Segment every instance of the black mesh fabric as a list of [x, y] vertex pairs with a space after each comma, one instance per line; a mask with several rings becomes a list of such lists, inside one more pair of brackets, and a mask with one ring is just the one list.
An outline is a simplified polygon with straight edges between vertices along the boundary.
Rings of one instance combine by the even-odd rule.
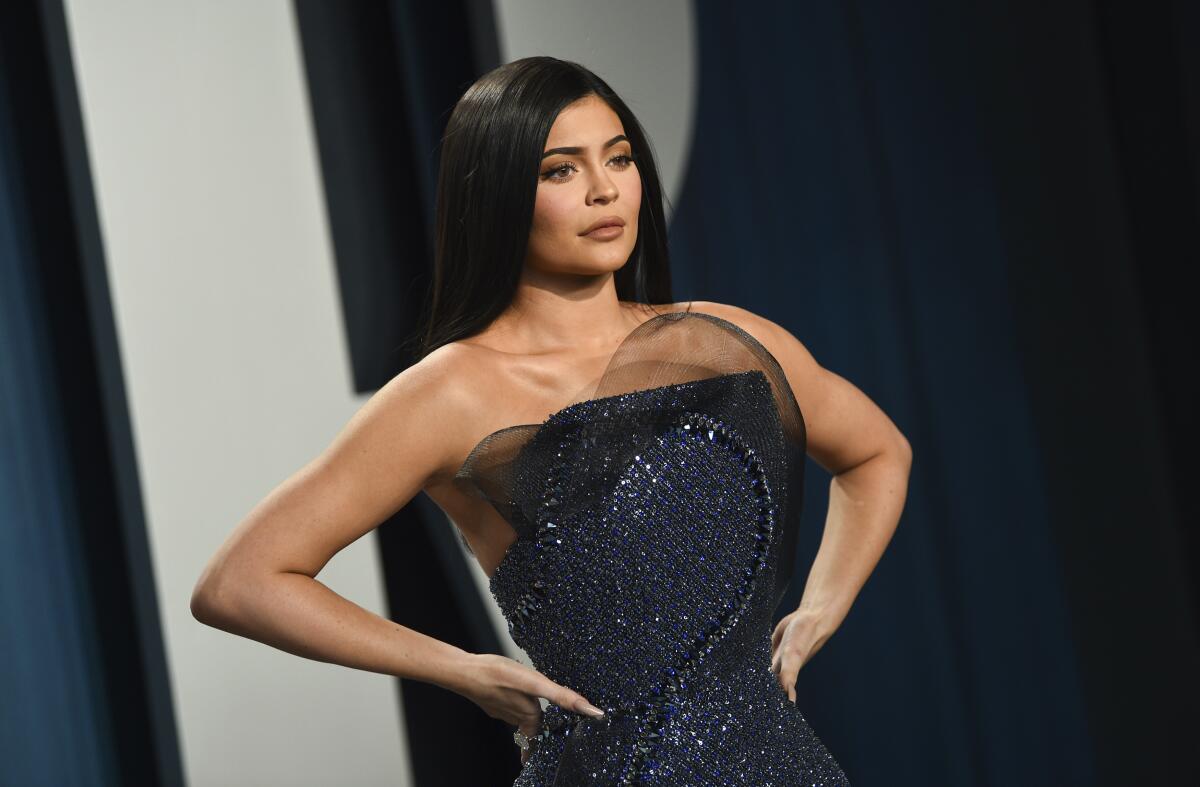
[[[572, 449], [566, 495], [572, 505], [583, 506], [610, 492], [615, 478], [658, 429], [685, 409], [722, 418], [743, 433], [764, 459], [781, 509], [780, 563], [775, 574], [774, 599], [777, 604], [786, 591], [793, 573], [796, 541], [802, 507], [806, 443], [805, 419], [779, 362], [758, 340], [733, 322], [689, 308], [685, 311], [665, 312], [645, 320], [624, 339], [612, 355], [592, 395], [567, 404], [540, 423], [512, 425], [487, 435], [475, 446], [455, 476], [454, 485], [469, 495], [487, 500], [516, 533], [517, 541], [532, 539], [536, 510], [544, 498], [546, 479], [563, 460], [558, 447], [565, 441]], [[678, 392], [678, 401], [665, 407], [660, 395], [663, 391]], [[575, 416], [586, 410], [588, 417], [582, 421]]]

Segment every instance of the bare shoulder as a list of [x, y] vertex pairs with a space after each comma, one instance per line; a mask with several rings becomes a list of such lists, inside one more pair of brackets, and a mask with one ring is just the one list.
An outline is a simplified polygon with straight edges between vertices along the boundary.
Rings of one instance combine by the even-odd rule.
[[765, 347], [780, 365], [801, 411], [806, 427], [808, 452], [822, 467], [834, 474], [850, 469], [883, 451], [893, 451], [911, 461], [911, 447], [894, 423], [866, 393], [835, 372], [820, 365], [804, 344], [788, 329], [769, 319], [743, 308], [727, 304], [696, 301], [692, 310], [714, 315], [740, 327]]
[[381, 411], [378, 426], [385, 430], [391, 425], [407, 430], [406, 439], [428, 442], [427, 455], [434, 458], [427, 466], [429, 472], [422, 480], [422, 486], [443, 482], [453, 475], [464, 456], [464, 447], [476, 429], [473, 422], [480, 410], [489, 377], [490, 354], [485, 348], [462, 342], [451, 342], [436, 349], [394, 377], [374, 395], [366, 407], [375, 407]]
[[322, 452], [279, 484], [244, 518], [211, 562], [205, 577], [233, 576], [288, 571], [315, 576], [333, 555], [380, 524], [409, 501], [434, 479], [452, 470], [471, 427], [464, 415], [472, 411], [477, 389], [472, 383], [469, 351], [449, 346], [438, 350], [396, 375], [363, 403]]
[[829, 376], [827, 371], [820, 366], [804, 344], [786, 328], [767, 318], [739, 306], [708, 301], [694, 301], [692, 311], [711, 315], [725, 320], [743, 330], [765, 348], [780, 366], [804, 417], [806, 428], [811, 432], [814, 425], [813, 418], [818, 414], [829, 389]]
[[793, 356], [792, 360], [796, 363], [802, 363], [811, 358], [799, 340], [784, 327], [771, 320], [739, 306], [709, 301], [692, 301], [690, 311], [705, 313], [725, 320], [742, 329], [761, 344], [784, 366], [784, 356]]
[[337, 483], [359, 487], [359, 494], [366, 496], [365, 486], [378, 496], [376, 514], [396, 509], [424, 488], [453, 474], [472, 431], [472, 414], [478, 410], [477, 352], [468, 345], [453, 343], [439, 347], [388, 380], [355, 413], [317, 461]]

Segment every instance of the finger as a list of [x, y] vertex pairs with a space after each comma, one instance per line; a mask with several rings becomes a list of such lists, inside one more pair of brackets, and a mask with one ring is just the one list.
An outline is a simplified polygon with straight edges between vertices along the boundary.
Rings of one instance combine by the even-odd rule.
[[786, 684], [790, 700], [795, 704], [797, 697], [797, 691], [796, 686], [799, 668], [798, 658], [795, 665], [781, 671], [786, 672]]
[[529, 740], [526, 747], [521, 747], [520, 752], [520, 762], [523, 767], [531, 754], [536, 743], [532, 740], [540, 730], [541, 724], [540, 720], [535, 724], [531, 724], [527, 722], [523, 722], [517, 726], [517, 730]]
[[529, 748], [521, 750], [520, 761], [522, 766], [526, 765], [525, 764], [532, 755], [534, 751], [536, 744], [531, 744]]
[[781, 660], [781, 666], [779, 674], [779, 679], [781, 684], [786, 691], [790, 700], [795, 703], [796, 691], [795, 687], [798, 675], [799, 667], [797, 658], [793, 657]]
[[588, 701], [585, 697], [574, 691], [543, 677], [543, 688], [539, 691], [538, 695], [563, 708], [598, 718], [603, 716], [603, 711]]
[[520, 731], [529, 734], [536, 733], [540, 727], [542, 718], [542, 707], [535, 697], [526, 695], [520, 698], [522, 707], [510, 720]]
[[781, 685], [786, 689], [784, 683], [786, 672], [785, 654], [782, 651], [777, 653], [772, 665], [772, 669]]
[[543, 713], [540, 704], [535, 700], [533, 700], [534, 709], [523, 716], [518, 726], [523, 732], [530, 733], [528, 732], [537, 733], [540, 729], [543, 717]]
[[775, 659], [772, 664], [772, 670], [775, 675], [778, 684], [783, 692], [788, 693], [791, 687], [794, 686], [794, 674], [789, 678], [789, 673], [785, 666], [782, 654], [777, 654]]
[[777, 647], [782, 636], [784, 625], [784, 621], [781, 620], [774, 629], [772, 633], [771, 647], [773, 649]]

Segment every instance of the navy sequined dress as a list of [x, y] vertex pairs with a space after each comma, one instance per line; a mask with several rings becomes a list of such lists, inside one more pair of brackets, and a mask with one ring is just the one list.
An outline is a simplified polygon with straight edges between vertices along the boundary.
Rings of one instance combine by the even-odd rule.
[[534, 668], [607, 711], [600, 720], [549, 704], [544, 710], [542, 734], [513, 787], [627, 784], [696, 785], [847, 785], [847, 777], [771, 672], [772, 616], [789, 583], [800, 513], [806, 438], [802, 415], [779, 363], [756, 339], [730, 321], [691, 311], [658, 313], [631, 331], [609, 362], [594, 397], [567, 405], [540, 424], [515, 425], [486, 436], [472, 452], [455, 479], [467, 492], [486, 499], [517, 534], [489, 581], [514, 641], [529, 655]]

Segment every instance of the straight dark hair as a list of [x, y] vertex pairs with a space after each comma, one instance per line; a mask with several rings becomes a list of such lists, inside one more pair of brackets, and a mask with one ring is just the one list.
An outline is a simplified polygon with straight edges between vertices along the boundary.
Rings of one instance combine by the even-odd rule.
[[650, 305], [672, 302], [666, 227], [661, 184], [649, 141], [631, 110], [604, 81], [582, 65], [544, 55], [514, 60], [487, 73], [467, 89], [454, 108], [441, 141], [436, 204], [435, 260], [417, 338], [416, 361], [446, 343], [477, 334], [501, 314], [514, 298], [525, 258], [535, 204], [538, 174], [547, 137], [557, 115], [575, 101], [593, 95], [604, 101], [618, 116], [631, 145], [642, 187], [637, 240], [630, 257], [614, 275], [618, 299]]

